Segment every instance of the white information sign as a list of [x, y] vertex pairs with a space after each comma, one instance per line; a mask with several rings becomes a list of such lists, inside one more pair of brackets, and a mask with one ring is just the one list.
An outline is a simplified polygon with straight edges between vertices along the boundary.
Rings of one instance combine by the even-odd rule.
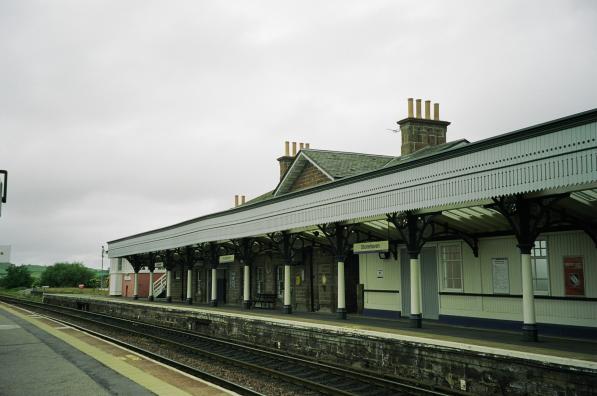
[[364, 253], [388, 252], [389, 248], [389, 241], [378, 241], [374, 242], [369, 242], [355, 243], [353, 246], [353, 251], [355, 254]]
[[229, 263], [233, 263], [235, 259], [235, 257], [232, 253], [232, 255], [229, 255], [219, 256], [219, 262], [220, 264]]
[[509, 281], [509, 267], [507, 258], [492, 258], [492, 264], [493, 294], [510, 294]]

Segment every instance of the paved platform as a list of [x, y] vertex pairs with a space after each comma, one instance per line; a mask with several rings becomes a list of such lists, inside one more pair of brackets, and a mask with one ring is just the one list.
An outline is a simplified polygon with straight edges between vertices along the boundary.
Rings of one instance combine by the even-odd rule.
[[591, 370], [597, 370], [597, 333], [594, 340], [541, 336], [539, 342], [522, 341], [521, 333], [512, 331], [472, 328], [445, 324], [430, 320], [424, 320], [422, 329], [410, 329], [408, 319], [382, 319], [353, 314], [349, 315], [347, 320], [340, 320], [334, 314], [318, 312], [314, 313], [302, 312], [290, 314], [285, 314], [278, 310], [256, 309], [244, 310], [237, 306], [229, 305], [218, 307], [212, 307], [206, 304], [198, 304], [190, 305], [178, 302], [168, 303], [158, 300], [151, 302], [144, 299], [137, 300], [119, 297], [103, 297], [79, 295], [72, 295], [72, 297], [97, 299], [128, 304], [138, 304], [165, 307], [170, 306], [183, 310], [204, 311], [237, 317], [256, 318], [281, 323], [289, 323], [298, 326], [313, 327], [322, 330], [351, 332], [356, 335], [370, 335], [420, 343], [526, 359], [568, 366], [580, 367]]
[[0, 387], [1, 395], [169, 395], [217, 395], [234, 394], [115, 345], [54, 321], [43, 318], [36, 314], [0, 303]]

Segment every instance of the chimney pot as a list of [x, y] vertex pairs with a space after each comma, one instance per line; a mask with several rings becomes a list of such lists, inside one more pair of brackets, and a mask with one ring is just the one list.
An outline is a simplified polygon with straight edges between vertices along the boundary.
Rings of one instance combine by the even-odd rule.
[[431, 119], [431, 102], [430, 100], [426, 100], [425, 103], [425, 119]]
[[297, 144], [296, 142], [292, 142], [292, 156], [296, 156], [297, 152]]
[[421, 118], [421, 99], [416, 99], [416, 118]]
[[413, 118], [414, 115], [413, 110], [413, 98], [408, 98], [408, 118]]
[[235, 207], [239, 206], [239, 195], [235, 195]]
[[308, 149], [310, 148], [310, 143], [305, 143], [305, 148]]
[[241, 195], [241, 205], [244, 204], [245, 204], [245, 195]]
[[302, 150], [304, 149], [304, 143], [301, 142], [299, 146], [301, 151]]
[[289, 156], [290, 154], [290, 150], [289, 145], [290, 145], [289, 141], [285, 141], [284, 150], [284, 154], [285, 156]]
[[439, 109], [439, 103], [434, 103], [434, 120], [440, 120]]

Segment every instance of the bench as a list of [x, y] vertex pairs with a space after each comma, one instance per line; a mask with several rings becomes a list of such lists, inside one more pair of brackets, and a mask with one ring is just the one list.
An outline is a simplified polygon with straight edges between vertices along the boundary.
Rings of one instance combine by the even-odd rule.
[[275, 308], [277, 298], [277, 294], [259, 293], [256, 296], [254, 303], [254, 307], [256, 308], [260, 308], [273, 309]]

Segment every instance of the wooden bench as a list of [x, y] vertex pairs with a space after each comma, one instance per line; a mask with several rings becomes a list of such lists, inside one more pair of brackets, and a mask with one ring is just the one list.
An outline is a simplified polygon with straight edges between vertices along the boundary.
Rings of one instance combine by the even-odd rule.
[[254, 307], [256, 308], [275, 309], [276, 302], [277, 298], [277, 294], [262, 293], [258, 293], [256, 296], [254, 303]]

